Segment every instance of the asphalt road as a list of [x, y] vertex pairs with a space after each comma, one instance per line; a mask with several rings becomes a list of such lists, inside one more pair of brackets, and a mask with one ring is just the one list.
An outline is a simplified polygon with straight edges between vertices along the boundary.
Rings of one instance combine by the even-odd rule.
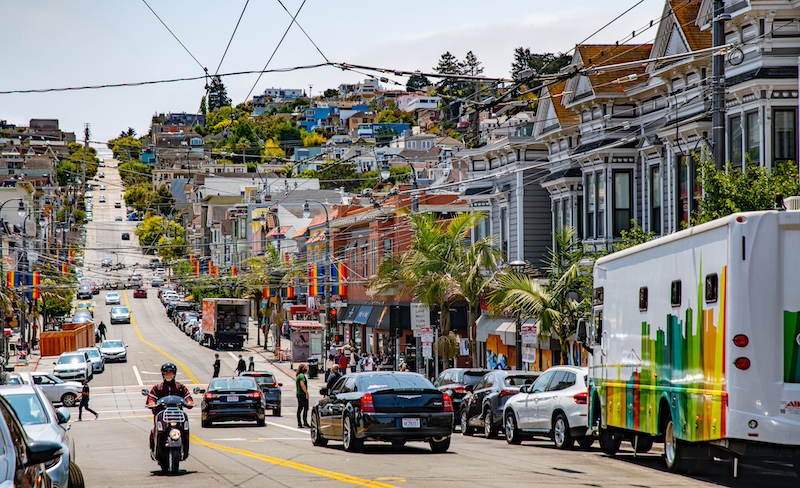
[[[449, 453], [433, 454], [426, 444], [411, 444], [397, 451], [387, 444], [368, 443], [363, 453], [345, 453], [340, 443], [333, 442], [327, 447], [313, 447], [307, 430], [295, 428], [293, 378], [287, 373], [288, 365], [274, 365], [256, 354], [257, 369], [272, 370], [283, 383], [284, 417], [271, 417], [265, 427], [236, 423], [201, 429], [198, 409], [188, 411], [192, 427], [192, 445], [189, 459], [182, 464], [180, 475], [165, 477], [148, 455], [147, 437], [153, 422], [140, 391], [160, 380], [159, 366], [168, 359], [179, 364], [178, 381], [205, 386], [209, 380], [214, 351], [204, 348], [183, 334], [167, 318], [153, 288], [149, 288], [148, 299], [133, 299], [131, 289], [122, 294], [132, 311], [132, 324], [109, 326], [109, 337], [123, 339], [128, 346], [128, 363], [110, 364], [92, 382], [91, 406], [100, 413], [99, 421], [87, 414], [82, 422], [77, 422], [77, 409], [73, 409], [72, 431], [76, 441], [77, 459], [89, 487], [192, 487], [329, 486], [441, 486], [508, 487], [538, 484], [584, 487], [644, 487], [701, 486], [759, 487], [798, 486], [795, 473], [740, 465], [739, 478], [733, 478], [731, 464], [720, 462], [710, 463], [702, 474], [693, 476], [677, 475], [666, 472], [657, 447], [652, 453], [635, 457], [628, 444], [615, 459], [603, 455], [596, 446], [587, 450], [557, 451], [548, 440], [525, 441], [521, 446], [509, 446], [502, 437], [492, 440], [455, 434]], [[116, 169], [105, 167], [108, 203], [100, 204], [95, 196], [95, 220], [88, 225], [87, 275], [104, 281], [115, 275], [99, 267], [100, 259], [115, 251], [129, 274], [134, 266], [141, 268], [150, 260], [137, 252], [136, 241], [120, 241], [121, 232], [133, 232], [134, 223], [113, 221], [114, 216], [125, 212], [112, 206], [120, 190]], [[95, 297], [95, 316], [108, 322], [109, 307], [104, 305], [105, 291]], [[233, 372], [237, 354], [222, 352], [223, 374]], [[322, 381], [312, 380], [312, 405]], [[42, 360], [38, 370], [52, 369], [50, 361]]]

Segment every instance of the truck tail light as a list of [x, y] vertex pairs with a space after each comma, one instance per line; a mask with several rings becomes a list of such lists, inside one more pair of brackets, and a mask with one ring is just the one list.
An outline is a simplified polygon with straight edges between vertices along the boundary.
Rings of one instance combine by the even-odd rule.
[[578, 393], [573, 397], [576, 404], [580, 405], [584, 405], [588, 404], [588, 393], [586, 392], [581, 392], [579, 393]]
[[443, 392], [443, 411], [446, 412], [454, 412], [452, 401], [451, 397], [447, 394]]
[[746, 335], [742, 334], [738, 334], [734, 336], [733, 341], [734, 345], [738, 347], [744, 347], [748, 345], [749, 343], [749, 339]]
[[734, 362], [734, 364], [738, 369], [743, 370], [747, 370], [751, 366], [751, 362], [748, 358], [744, 357], [738, 357]]
[[375, 409], [372, 394], [367, 392], [360, 400], [360, 408], [361, 412], [374, 413]]

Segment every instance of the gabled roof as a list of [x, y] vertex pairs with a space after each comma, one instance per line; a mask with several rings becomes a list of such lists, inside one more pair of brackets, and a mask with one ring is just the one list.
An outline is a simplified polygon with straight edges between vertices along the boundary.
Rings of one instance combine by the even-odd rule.
[[547, 89], [559, 123], [562, 128], [578, 124], [579, 122], [579, 117], [577, 113], [572, 110], [566, 108], [563, 103], [563, 93], [567, 84], [566, 81], [560, 81], [548, 87]]
[[702, 0], [668, 0], [669, 6], [673, 12], [678, 23], [688, 43], [691, 50], [698, 50], [712, 47], [712, 39], [711, 30], [701, 31], [697, 21], [698, 16]]
[[274, 227], [266, 234], [265, 238], [271, 238], [286, 237], [286, 233], [291, 229], [291, 226], [282, 226], [280, 227]]
[[[578, 61], [585, 67], [602, 67], [648, 59], [652, 48], [651, 43], [641, 45], [578, 45], [577, 50]], [[602, 93], [622, 93], [627, 89], [642, 82], [646, 67], [642, 66], [615, 69], [593, 74], [588, 77], [595, 95]], [[618, 81], [630, 75], [637, 75], [635, 79], [618, 82]]]

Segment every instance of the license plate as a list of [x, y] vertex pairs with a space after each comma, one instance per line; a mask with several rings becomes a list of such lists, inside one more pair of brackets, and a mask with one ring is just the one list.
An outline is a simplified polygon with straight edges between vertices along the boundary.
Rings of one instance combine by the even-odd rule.
[[228, 402], [237, 402], [239, 401], [239, 397], [237, 396], [228, 396], [227, 399]]
[[402, 427], [405, 428], [420, 428], [420, 419], [418, 418], [403, 418], [402, 421]]

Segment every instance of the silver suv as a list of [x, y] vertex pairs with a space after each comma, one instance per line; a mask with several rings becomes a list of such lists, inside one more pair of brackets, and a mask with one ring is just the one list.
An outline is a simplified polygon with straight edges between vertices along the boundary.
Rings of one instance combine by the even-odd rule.
[[54, 364], [54, 375], [63, 380], [70, 379], [86, 380], [90, 381], [93, 377], [92, 365], [86, 352], [65, 352], [60, 355], [58, 360]]
[[60, 403], [64, 406], [69, 407], [76, 406], [81, 396], [82, 388], [81, 383], [72, 381], [63, 381], [51, 373], [39, 372], [20, 372], [8, 374], [8, 384], [34, 384], [40, 388], [54, 405]]
[[63, 427], [70, 419], [70, 411], [64, 407], [55, 410], [43, 391], [36, 386], [28, 385], [2, 385], [0, 389], [0, 394], [10, 403], [28, 436], [35, 441], [49, 441], [61, 444], [62, 455], [44, 465], [52, 481], [54, 487], [65, 488], [69, 487], [82, 486], [83, 475], [75, 462], [75, 451], [74, 442], [68, 428]]

